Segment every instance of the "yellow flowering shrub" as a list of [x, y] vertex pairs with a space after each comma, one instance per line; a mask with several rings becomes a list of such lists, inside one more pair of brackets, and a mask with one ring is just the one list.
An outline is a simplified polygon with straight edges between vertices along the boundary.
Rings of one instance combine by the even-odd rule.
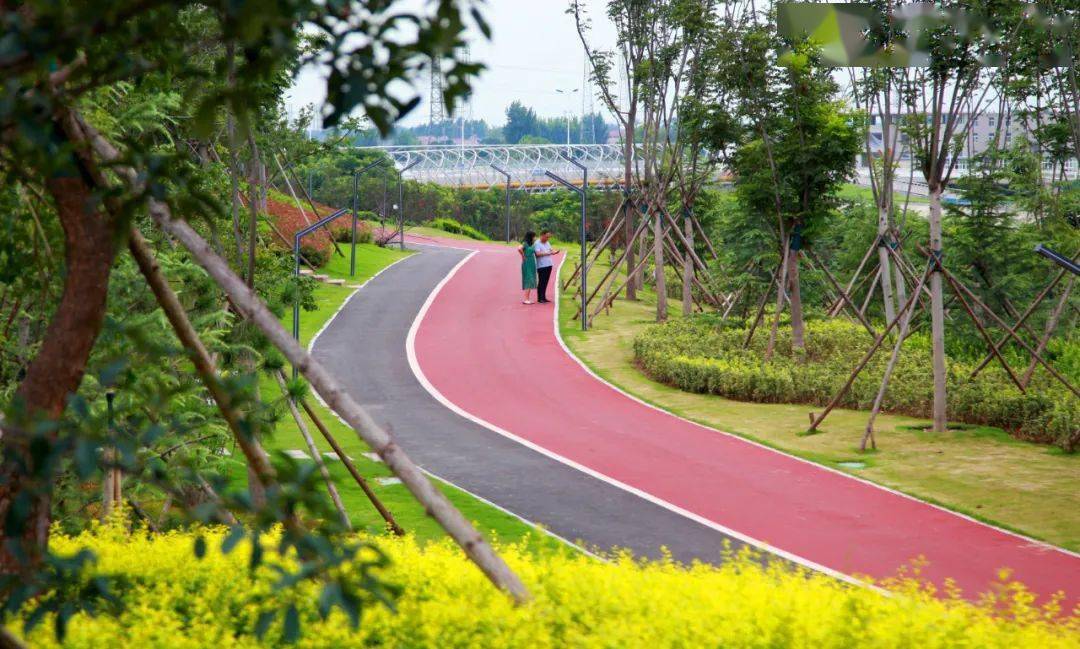
[[[249, 547], [243, 543], [227, 555], [219, 551], [225, 530], [202, 530], [209, 547], [203, 559], [193, 557], [195, 533], [177, 532], [155, 535], [101, 527], [74, 537], [58, 535], [51, 540], [54, 551], [65, 553], [89, 546], [99, 557], [92, 573], [124, 576], [123, 609], [92, 617], [80, 613], [71, 620], [64, 647], [249, 647], [283, 645], [280, 615], [260, 641], [252, 632], [260, 612], [294, 603], [299, 609], [302, 628], [300, 647], [386, 646], [393, 647], [935, 647], [1080, 648], [1080, 615], [1063, 616], [1052, 606], [1036, 607], [1023, 587], [1009, 584], [979, 605], [964, 603], [953, 592], [942, 598], [908, 580], [890, 584], [904, 592], [892, 596], [779, 566], [764, 568], [745, 555], [718, 567], [704, 565], [682, 566], [670, 561], [637, 561], [626, 555], [605, 562], [569, 551], [538, 556], [517, 545], [499, 547], [502, 554], [528, 585], [535, 600], [516, 608], [449, 542], [420, 545], [412, 539], [376, 538], [393, 563], [381, 576], [403, 588], [394, 612], [377, 602], [365, 604], [358, 629], [337, 609], [321, 620], [317, 605], [318, 584], [306, 583], [285, 591], [274, 592], [275, 573], [266, 567], [248, 571]], [[33, 647], [57, 646], [48, 619], [27, 638]], [[19, 634], [22, 621], [14, 619], [7, 626]]]

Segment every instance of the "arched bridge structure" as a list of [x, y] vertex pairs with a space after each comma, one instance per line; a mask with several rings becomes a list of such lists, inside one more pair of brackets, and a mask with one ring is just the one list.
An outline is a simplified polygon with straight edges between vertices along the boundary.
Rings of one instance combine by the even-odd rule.
[[558, 189], [558, 185], [544, 174], [549, 170], [575, 184], [582, 183], [581, 171], [569, 161], [574, 160], [588, 168], [588, 184], [592, 187], [621, 187], [625, 169], [623, 147], [618, 144], [517, 144], [513, 145], [447, 145], [362, 147], [363, 149], [383, 152], [392, 160], [396, 169], [404, 172], [406, 178], [448, 186], [481, 189], [505, 186], [508, 175], [511, 189], [530, 191], [543, 191]]

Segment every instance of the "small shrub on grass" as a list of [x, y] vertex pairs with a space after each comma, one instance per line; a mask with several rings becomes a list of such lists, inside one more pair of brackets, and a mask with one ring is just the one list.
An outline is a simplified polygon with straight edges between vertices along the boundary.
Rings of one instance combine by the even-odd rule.
[[428, 226], [439, 230], [468, 237], [472, 239], [483, 241], [489, 241], [490, 239], [480, 231], [466, 224], [461, 223], [451, 218], [442, 217], [431, 220], [427, 224]]
[[[760, 329], [748, 350], [742, 347], [748, 331], [740, 326], [721, 325], [708, 315], [651, 326], [634, 340], [635, 360], [652, 378], [691, 392], [709, 393], [743, 401], [826, 405], [840, 389], [872, 341], [860, 325], [839, 319], [808, 321], [806, 359], [799, 363], [793, 356], [790, 327], [780, 327], [774, 358], [768, 362], [762, 361], [768, 332]], [[974, 382], [968, 379], [974, 364], [965, 360], [949, 359], [947, 387], [949, 418], [959, 422], [1000, 427], [1021, 439], [1057, 445], [1070, 453], [1080, 446], [1080, 401], [1044, 371], [1037, 373], [1026, 393], [1021, 393], [998, 365], [986, 368]], [[906, 342], [885, 397], [884, 411], [923, 417], [932, 415], [932, 385], [930, 344], [918, 333]], [[886, 346], [876, 354], [838, 405], [845, 408], [870, 409], [892, 348]]]
[[[259, 640], [253, 631], [261, 614], [295, 604], [300, 622], [300, 647], [631, 647], [981, 647], [1051, 649], [1077, 648], [1080, 618], [1062, 614], [1052, 603], [1040, 608], [1020, 584], [1004, 583], [974, 606], [947, 592], [938, 597], [914, 580], [895, 580], [883, 585], [899, 593], [893, 596], [845, 584], [826, 576], [792, 569], [779, 561], [766, 569], [747, 555], [734, 556], [721, 567], [699, 564], [687, 567], [668, 561], [641, 561], [624, 554], [607, 563], [568, 550], [538, 556], [515, 544], [498, 549], [532, 592], [533, 600], [519, 607], [492, 586], [449, 540], [420, 546], [413, 538], [380, 537], [373, 540], [389, 559], [388, 567], [375, 569], [381, 580], [401, 587], [391, 609], [367, 595], [360, 603], [360, 620], [355, 629], [338, 607], [325, 618], [320, 614], [320, 584], [309, 580], [287, 589], [274, 586], [281, 576], [269, 566], [289, 561], [269, 551], [261, 567], [248, 569], [249, 547], [244, 540], [227, 555], [219, 550], [228, 530], [217, 528], [201, 529], [207, 551], [200, 561], [192, 556], [196, 533], [176, 532], [153, 535], [103, 528], [72, 537], [56, 533], [50, 542], [55, 552], [69, 554], [87, 546], [99, 558], [83, 579], [104, 575], [120, 576], [127, 587], [117, 593], [122, 601], [93, 617], [79, 612], [70, 619], [64, 647], [251, 647], [286, 646], [280, 612]], [[31, 647], [56, 647], [50, 612], [28, 637]], [[24, 612], [4, 621], [12, 632], [21, 633]], [[361, 574], [357, 565], [337, 567], [345, 577]]]
[[[376, 218], [375, 214], [371, 212], [359, 212], [359, 220], [356, 231], [356, 243], [373, 243], [373, 229], [370, 221]], [[350, 218], [343, 217], [336, 222], [331, 226], [332, 232], [336, 241], [340, 243], [352, 243], [352, 224]]]
[[318, 245], [320, 246], [302, 244], [300, 250], [302, 257], [315, 267], [320, 268], [326, 264], [329, 260], [330, 254], [330, 247]]

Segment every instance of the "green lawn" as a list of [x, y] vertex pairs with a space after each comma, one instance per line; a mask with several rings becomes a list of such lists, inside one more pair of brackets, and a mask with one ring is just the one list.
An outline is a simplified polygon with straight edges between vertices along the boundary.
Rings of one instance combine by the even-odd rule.
[[[309, 400], [313, 408], [402, 527], [421, 540], [439, 539], [445, 535], [434, 519], [430, 518], [402, 484], [379, 484], [378, 479], [392, 476], [386, 465], [363, 456], [370, 450], [354, 431], [343, 423], [314, 397]], [[548, 551], [564, 545], [517, 518], [489, 505], [450, 485], [436, 480], [443, 493], [485, 534], [506, 541], [526, 541], [538, 551]], [[345, 257], [334, 256], [320, 272], [343, 279], [353, 286], [360, 284], [388, 265], [412, 253], [370, 244], [357, 246], [357, 266], [355, 278], [349, 276], [349, 246], [342, 246]], [[327, 458], [327, 463], [355, 528], [372, 532], [385, 532], [383, 521], [339, 460]], [[319, 283], [315, 294], [318, 310], [301, 312], [301, 341], [305, 346], [355, 289]], [[263, 441], [270, 452], [294, 449], [308, 450], [292, 417], [287, 412]], [[273, 378], [265, 376], [260, 379], [260, 392], [263, 400], [281, 400], [281, 390]], [[321, 451], [331, 452], [331, 448], [309, 421], [309, 429]], [[237, 463], [231, 477], [238, 482], [245, 479], [245, 468]], [[283, 317], [283, 323], [291, 327], [291, 313]], [[283, 461], [281, 457], [275, 457], [276, 462]]]
[[[648, 379], [633, 363], [632, 341], [635, 335], [655, 320], [655, 297], [647, 292], [639, 302], [616, 301], [609, 315], [597, 315], [589, 332], [580, 332], [580, 321], [574, 320], [576, 293], [561, 293], [560, 329], [569, 348], [600, 376], [641, 399], [698, 423], [729, 432], [1002, 526], [1074, 550], [1080, 550], [1080, 455], [1066, 455], [1057, 449], [1018, 441], [998, 429], [981, 428], [936, 435], [909, 427], [929, 423], [908, 417], [881, 415], [877, 421], [878, 452], [860, 454], [858, 447], [868, 413], [849, 410], [834, 410], [818, 435], [799, 435], [808, 428], [808, 413], [822, 408], [803, 405], [744, 403], [715, 396], [689, 393]], [[669, 300], [669, 311], [678, 318], [682, 308], [679, 300]], [[851, 470], [839, 464], [850, 461], [865, 462], [865, 468]], [[563, 264], [563, 278], [568, 276], [573, 264]], [[602, 272], [590, 272], [597, 282]]]
[[[842, 199], [853, 200], [859, 199], [873, 203], [873, 193], [871, 188], [851, 183], [846, 183], [842, 187], [838, 194]], [[898, 208], [902, 208], [907, 200], [912, 204], [928, 205], [930, 200], [926, 197], [917, 195], [913, 193], [909, 199], [906, 193], [898, 192], [894, 192], [894, 205]]]

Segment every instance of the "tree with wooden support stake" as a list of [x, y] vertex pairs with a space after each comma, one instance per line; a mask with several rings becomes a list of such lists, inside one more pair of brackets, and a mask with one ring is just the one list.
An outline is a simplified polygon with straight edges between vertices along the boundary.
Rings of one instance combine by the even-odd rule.
[[1026, 350], [1035, 362], [1043, 366], [1055, 379], [1076, 396], [1080, 398], [1080, 391], [1063, 375], [1043, 358], [1040, 352], [1025, 341], [1016, 332], [1016, 325], [1010, 326], [946, 268], [940, 254], [919, 247], [928, 259], [927, 268], [901, 310], [878, 337], [856, 365], [840, 390], [830, 401], [823, 412], [818, 415], [811, 414], [810, 432], [814, 432], [849, 391], [856, 378], [865, 368], [893, 328], [899, 323], [899, 331], [880, 385], [875, 397], [865, 432], [860, 445], [863, 451], [869, 446], [876, 448], [873, 425], [883, 405], [887, 387], [900, 355], [914, 311], [914, 304], [929, 276], [938, 273], [947, 281], [958, 302], [978, 330], [990, 350], [991, 357], [997, 360], [1019, 391], [1024, 393], [1025, 387], [999, 351], [1001, 345], [992, 339], [973, 309], [975, 306], [1006, 332], [1006, 336]]

